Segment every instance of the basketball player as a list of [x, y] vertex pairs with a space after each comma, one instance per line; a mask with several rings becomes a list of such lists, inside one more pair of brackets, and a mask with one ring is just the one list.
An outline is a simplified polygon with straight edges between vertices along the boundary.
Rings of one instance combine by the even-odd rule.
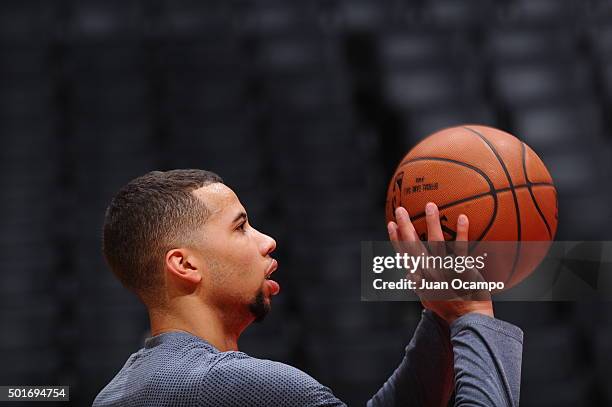
[[[271, 308], [271, 298], [279, 292], [279, 285], [273, 279], [278, 264], [272, 257], [277, 242], [253, 227], [236, 194], [215, 174], [201, 170], [174, 170], [165, 172], [151, 172], [130, 182], [118, 192], [107, 209], [103, 235], [103, 250], [111, 269], [126, 287], [135, 293], [148, 308], [152, 334], [95, 399], [93, 406], [344, 406], [329, 389], [304, 372], [282, 363], [254, 358], [238, 350], [238, 338], [252, 322], [262, 320]], [[454, 387], [456, 405], [501, 406], [518, 406], [523, 332], [519, 328], [494, 318], [491, 302], [446, 301], [425, 303], [431, 308], [425, 311], [403, 358], [398, 355], [399, 366], [367, 405], [374, 406], [446, 406]], [[408, 214], [403, 208], [398, 208], [395, 221], [388, 226], [393, 241], [416, 239]], [[429, 205], [427, 218], [430, 239], [440, 239], [442, 235], [435, 205]], [[467, 240], [468, 225], [466, 217], [458, 233], [460, 239]]]

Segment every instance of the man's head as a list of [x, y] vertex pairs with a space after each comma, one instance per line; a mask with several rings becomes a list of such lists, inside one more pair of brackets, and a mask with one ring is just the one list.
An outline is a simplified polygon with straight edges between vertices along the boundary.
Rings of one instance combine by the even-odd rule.
[[278, 292], [278, 284], [265, 278], [276, 268], [276, 263], [269, 255], [277, 246], [273, 239], [257, 231], [249, 224], [246, 212], [234, 192], [226, 186], [218, 175], [204, 170], [174, 170], [165, 172], [154, 171], [133, 180], [120, 190], [110, 204], [106, 212], [103, 235], [103, 252], [112, 270], [124, 285], [139, 296], [149, 309], [166, 310], [172, 298], [193, 295], [210, 307], [240, 319], [249, 318], [261, 321], [270, 307], [269, 297]]

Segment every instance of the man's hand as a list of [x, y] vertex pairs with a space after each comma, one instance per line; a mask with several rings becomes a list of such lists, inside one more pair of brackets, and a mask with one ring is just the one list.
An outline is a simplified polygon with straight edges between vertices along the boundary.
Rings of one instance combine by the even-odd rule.
[[[456, 319], [465, 314], [474, 312], [494, 317], [492, 303], [488, 294], [481, 300], [463, 300], [459, 299], [442, 301], [436, 300], [431, 300], [431, 295], [424, 295], [422, 292], [419, 296], [424, 307], [431, 310], [450, 324]], [[428, 253], [427, 249], [423, 246], [405, 208], [399, 206], [395, 211], [396, 222], [391, 221], [388, 225], [388, 231], [390, 239], [397, 252], [411, 251], [408, 247], [412, 248], [419, 247], [419, 252]], [[438, 207], [431, 202], [426, 205], [426, 221], [428, 233], [428, 242], [445, 242], [440, 223]], [[467, 252], [467, 247], [469, 223], [467, 216], [462, 214], [458, 217], [456, 244]], [[445, 279], [440, 277], [439, 271], [431, 270], [422, 270], [414, 277], [421, 279], [432, 276], [439, 281]], [[440, 247], [441, 243], [433, 243], [433, 247]]]

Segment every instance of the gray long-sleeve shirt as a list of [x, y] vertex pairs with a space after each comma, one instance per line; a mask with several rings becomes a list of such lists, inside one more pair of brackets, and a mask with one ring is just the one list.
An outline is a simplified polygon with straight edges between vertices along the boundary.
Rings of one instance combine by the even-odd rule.
[[[168, 332], [146, 339], [144, 347], [132, 355], [114, 378], [96, 397], [93, 406], [275, 406], [344, 406], [330, 390], [305, 373], [291, 366], [278, 362], [253, 358], [239, 351], [221, 352], [202, 339], [185, 332]], [[522, 331], [511, 324], [478, 314], [468, 314], [458, 319], [449, 327], [431, 312], [425, 311], [403, 359], [393, 374], [369, 402], [367, 406], [445, 406], [454, 386], [456, 406], [518, 406], [522, 344]]]

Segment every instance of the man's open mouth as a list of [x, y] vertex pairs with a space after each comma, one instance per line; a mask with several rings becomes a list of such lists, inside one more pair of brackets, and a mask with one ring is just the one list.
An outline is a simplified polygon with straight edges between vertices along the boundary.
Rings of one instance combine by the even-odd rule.
[[278, 267], [278, 262], [274, 259], [272, 259], [269, 267], [267, 273], [266, 271], [265, 279], [269, 280], [271, 275]]

